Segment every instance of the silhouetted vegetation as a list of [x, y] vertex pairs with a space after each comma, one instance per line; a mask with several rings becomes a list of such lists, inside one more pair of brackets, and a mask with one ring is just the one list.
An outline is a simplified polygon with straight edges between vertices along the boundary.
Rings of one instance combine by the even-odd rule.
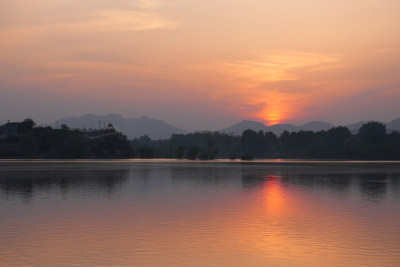
[[146, 159], [150, 159], [154, 157], [153, 156], [154, 150], [152, 148], [145, 146], [144, 146], [140, 148], [139, 152], [140, 158]]
[[9, 135], [4, 137], [0, 142], [0, 157], [33, 158], [116, 158], [133, 157], [133, 152], [130, 143], [124, 135], [113, 130], [103, 130], [91, 131], [71, 130], [66, 126], [62, 124], [61, 129], [53, 129], [50, 127], [34, 127], [35, 123], [31, 119], [27, 119], [20, 123], [13, 123], [14, 128], [8, 127]]
[[25, 119], [22, 123], [20, 123], [17, 128], [18, 133], [23, 134], [29, 133], [33, 128], [35, 126], [35, 122], [32, 119], [28, 118], [29, 119]]
[[136, 139], [131, 143], [136, 150], [145, 146], [153, 149], [153, 157], [158, 158], [195, 159], [208, 160], [219, 158], [250, 160], [254, 158], [289, 158], [312, 159], [353, 159], [376, 160], [400, 160], [400, 134], [396, 132], [387, 133], [384, 125], [378, 122], [370, 122], [363, 125], [357, 134], [352, 134], [347, 127], [335, 127], [328, 130], [315, 132], [311, 131], [283, 132], [279, 137], [270, 132], [247, 130], [239, 137], [217, 132], [208, 132], [184, 134], [174, 134], [169, 140], [151, 140], [147, 137]]
[[318, 132], [308, 131], [291, 132], [285, 131], [279, 137], [271, 132], [245, 130], [240, 137], [217, 132], [207, 132], [184, 134], [175, 134], [168, 140], [151, 140], [147, 135], [129, 142], [125, 136], [115, 130], [111, 123], [106, 129], [89, 131], [69, 129], [66, 125], [61, 125], [61, 129], [53, 129], [49, 127], [35, 127], [35, 122], [29, 118], [20, 123], [8, 123], [0, 127], [1, 136], [0, 143], [0, 157], [7, 158], [120, 158], [137, 157], [146, 159], [157, 158], [170, 158], [196, 160], [212, 160], [218, 158], [223, 158], [249, 160], [260, 158], [340, 159], [389, 160], [400, 160], [400, 132], [387, 132], [384, 124], [376, 122], [370, 122], [363, 125], [356, 134], [352, 134], [348, 128], [341, 126]]

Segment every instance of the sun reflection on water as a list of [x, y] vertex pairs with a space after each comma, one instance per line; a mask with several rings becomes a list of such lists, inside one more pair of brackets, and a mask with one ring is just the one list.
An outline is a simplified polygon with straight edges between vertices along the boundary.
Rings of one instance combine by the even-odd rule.
[[290, 208], [285, 198], [285, 194], [284, 189], [282, 183], [278, 180], [282, 177], [273, 175], [268, 175], [265, 183], [263, 187], [263, 195], [265, 199], [264, 203], [267, 216], [271, 218], [277, 219], [284, 213], [285, 209]]
[[[25, 166], [25, 172], [21, 172], [18, 164], [15, 172], [0, 172], [0, 206], [3, 216], [0, 225], [0, 266], [93, 266], [274, 266], [396, 266], [400, 258], [398, 247], [400, 217], [398, 213], [398, 184], [399, 178], [373, 173], [354, 176], [354, 168], [350, 174], [336, 176], [323, 168], [301, 166], [297, 163], [286, 167], [255, 164], [236, 165], [221, 163], [210, 165], [206, 163], [189, 165], [178, 163], [138, 164], [126, 163], [126, 170], [112, 163], [99, 165], [79, 164], [74, 171], [48, 171], [49, 163], [43, 163], [42, 172]], [[390, 201], [390, 190], [372, 190], [374, 184], [382, 189], [382, 181], [389, 180], [387, 187], [394, 190]], [[381, 201], [367, 202], [373, 192]], [[18, 198], [20, 193], [30, 195], [30, 201]], [[99, 166], [108, 166], [109, 172], [98, 170]], [[18, 193], [13, 199], [4, 197]], [[370, 193], [365, 195], [366, 188]]]

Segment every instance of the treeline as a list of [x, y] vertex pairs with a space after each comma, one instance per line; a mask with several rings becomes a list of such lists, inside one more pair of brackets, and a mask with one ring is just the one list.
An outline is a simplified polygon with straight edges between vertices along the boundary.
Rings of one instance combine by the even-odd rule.
[[132, 145], [136, 157], [145, 158], [159, 158], [196, 159], [211, 160], [217, 158], [224, 158], [250, 160], [254, 158], [278, 158], [321, 159], [352, 159], [375, 160], [400, 160], [400, 136], [399, 132], [386, 133], [386, 126], [378, 122], [370, 122], [363, 125], [356, 134], [352, 134], [347, 127], [338, 126], [326, 131], [307, 131], [291, 132], [285, 131], [279, 137], [271, 132], [245, 130], [240, 137], [217, 132], [212, 132], [181, 134], [174, 134], [169, 140], [151, 140], [146, 136], [133, 140]]
[[387, 134], [385, 125], [377, 122], [370, 122], [363, 125], [356, 134], [352, 134], [347, 127], [338, 126], [326, 131], [312, 132], [314, 131], [284, 132], [279, 137], [270, 132], [246, 130], [239, 137], [217, 132], [210, 132], [183, 134], [175, 134], [168, 140], [152, 140], [146, 136], [129, 141], [125, 135], [115, 131], [110, 123], [108, 129], [88, 131], [70, 129], [63, 124], [60, 129], [53, 129], [49, 127], [35, 127], [35, 123], [29, 118], [20, 123], [12, 123], [0, 126], [0, 158], [164, 158], [212, 160], [218, 158], [224, 158], [248, 160], [256, 158], [342, 159], [379, 160], [400, 160], [400, 133], [395, 131]]
[[94, 138], [79, 130], [73, 130], [64, 125], [61, 126], [61, 129], [53, 129], [50, 127], [35, 127], [34, 121], [30, 119], [26, 119], [17, 126], [17, 134], [0, 143], [0, 157], [5, 158], [98, 158], [127, 158], [132, 157], [133, 151], [129, 140], [123, 135], [112, 129], [102, 131], [97, 134], [102, 134], [102, 138]]

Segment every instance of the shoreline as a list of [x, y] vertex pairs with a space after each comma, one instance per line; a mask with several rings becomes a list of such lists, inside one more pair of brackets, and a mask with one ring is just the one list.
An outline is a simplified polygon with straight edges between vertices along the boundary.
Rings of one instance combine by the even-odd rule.
[[263, 159], [245, 160], [237, 159], [233, 160], [229, 159], [201, 160], [175, 159], [164, 158], [144, 159], [133, 158], [131, 159], [45, 159], [33, 159], [0, 159], [0, 163], [36, 163], [53, 163], [75, 163], [81, 162], [86, 163], [96, 162], [100, 163], [104, 162], [111, 163], [115, 162], [124, 163], [214, 163], [216, 164], [221, 163], [244, 164], [279, 165], [324, 165], [337, 164], [344, 165], [386, 164], [400, 165], [400, 160], [331, 160], [309, 159]]

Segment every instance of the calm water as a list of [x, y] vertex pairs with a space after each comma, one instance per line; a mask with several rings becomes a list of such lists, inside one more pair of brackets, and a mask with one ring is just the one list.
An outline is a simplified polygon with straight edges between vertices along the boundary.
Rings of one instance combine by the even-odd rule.
[[34, 162], [0, 161], [0, 266], [400, 266], [400, 163], [286, 162], [256, 162], [248, 163], [232, 162], [132, 161], [107, 161]]

